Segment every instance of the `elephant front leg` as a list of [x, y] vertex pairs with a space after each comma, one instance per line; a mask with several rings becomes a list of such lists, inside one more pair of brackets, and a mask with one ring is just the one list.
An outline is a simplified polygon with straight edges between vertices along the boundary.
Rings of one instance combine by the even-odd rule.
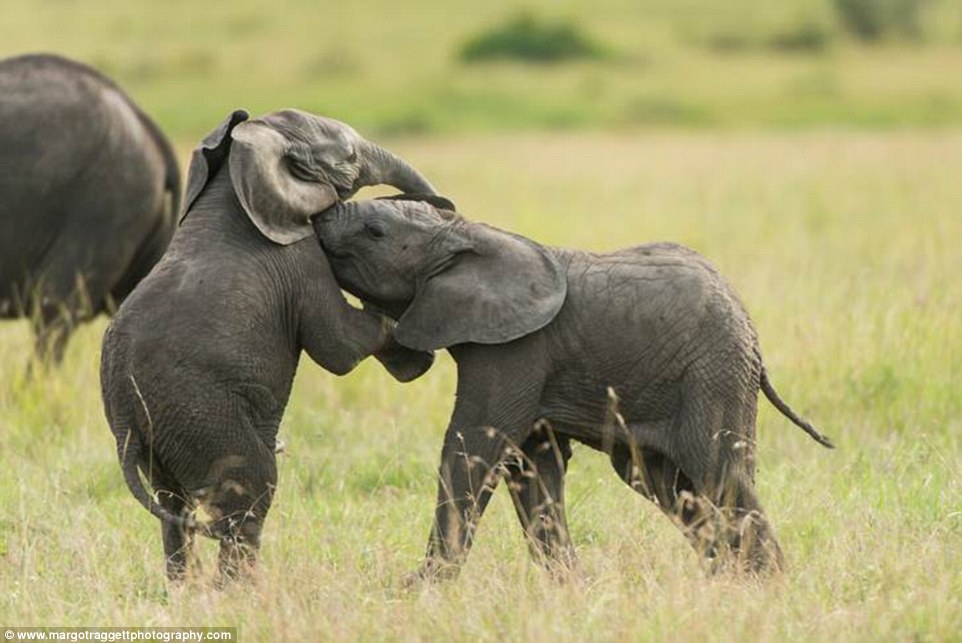
[[223, 586], [236, 579], [249, 577], [255, 568], [260, 545], [262, 529], [269, 512], [277, 480], [276, 464], [273, 453], [263, 453], [267, 449], [260, 443], [263, 457], [226, 456], [224, 460], [233, 460], [232, 465], [222, 473], [223, 480], [205, 494], [201, 504], [214, 519], [209, 528], [220, 541], [218, 564], [219, 573], [218, 584]]
[[537, 340], [525, 339], [499, 346], [464, 344], [450, 350], [458, 366], [457, 401], [451, 421], [445, 435], [441, 458], [435, 519], [429, 539], [425, 561], [417, 571], [406, 579], [407, 586], [456, 576], [470, 549], [477, 524], [500, 477], [505, 473], [504, 462], [514, 452], [518, 452], [531, 434], [544, 382], [544, 352]]
[[528, 537], [530, 550], [535, 560], [560, 579], [565, 578], [578, 564], [567, 526], [564, 508], [564, 477], [571, 454], [570, 442], [566, 437], [556, 435], [547, 422], [541, 422], [522, 446], [518, 459], [513, 465], [508, 467], [509, 487], [518, 517]]
[[426, 557], [419, 570], [405, 578], [405, 584], [410, 587], [426, 582], [451, 579], [457, 576], [472, 544], [476, 527], [503, 472], [501, 465], [517, 443], [501, 432], [491, 427], [477, 426], [463, 429], [449, 428], [446, 434], [441, 461], [435, 517], [428, 544]]

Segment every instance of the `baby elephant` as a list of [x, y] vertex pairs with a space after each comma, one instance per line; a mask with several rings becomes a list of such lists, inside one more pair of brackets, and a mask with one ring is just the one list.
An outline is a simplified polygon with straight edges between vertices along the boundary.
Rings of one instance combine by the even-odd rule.
[[[410, 191], [431, 190], [430, 184], [399, 158], [365, 140], [345, 124], [293, 110], [286, 110], [252, 120], [242, 110], [232, 114], [196, 148], [189, 172], [185, 213], [165, 256], [122, 305], [103, 339], [101, 375], [105, 412], [115, 439], [126, 483], [135, 497], [161, 521], [168, 576], [177, 580], [187, 571], [193, 534], [198, 530], [221, 541], [220, 571], [228, 579], [253, 563], [277, 478], [275, 459], [276, 435], [302, 349], [328, 371], [343, 374], [373, 353], [399, 381], [413, 379], [430, 367], [433, 355], [398, 346], [391, 337], [392, 320], [353, 308], [345, 301], [310, 225], [310, 216], [367, 184], [385, 182]], [[190, 513], [200, 505], [210, 520], [199, 523]], [[147, 493], [141, 472], [156, 494]]]
[[448, 349], [458, 367], [457, 402], [444, 439], [436, 513], [425, 562], [409, 582], [455, 576], [471, 545], [474, 531], [499, 476], [507, 475], [514, 504], [536, 559], [562, 574], [576, 563], [564, 513], [564, 477], [573, 439], [608, 454], [617, 474], [671, 517], [713, 569], [722, 566], [752, 572], [775, 571], [783, 566], [782, 554], [754, 490], [755, 423], [759, 388], [782, 413], [826, 447], [832, 444], [792, 411], [778, 396], [766, 376], [754, 327], [732, 288], [704, 258], [683, 246], [666, 243], [644, 245], [606, 254], [554, 248], [455, 215], [449, 202], [438, 197], [406, 198], [340, 203], [315, 218], [315, 227], [341, 286], [396, 319], [395, 340], [414, 350]]

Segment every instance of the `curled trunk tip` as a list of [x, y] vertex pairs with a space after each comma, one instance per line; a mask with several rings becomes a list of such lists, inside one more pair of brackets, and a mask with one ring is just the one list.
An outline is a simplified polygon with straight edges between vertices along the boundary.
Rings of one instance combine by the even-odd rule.
[[411, 165], [393, 153], [374, 143], [366, 142], [366, 155], [365, 166], [359, 179], [359, 185], [367, 185], [386, 184], [397, 188], [405, 193], [412, 193], [437, 194], [436, 190], [426, 178]]

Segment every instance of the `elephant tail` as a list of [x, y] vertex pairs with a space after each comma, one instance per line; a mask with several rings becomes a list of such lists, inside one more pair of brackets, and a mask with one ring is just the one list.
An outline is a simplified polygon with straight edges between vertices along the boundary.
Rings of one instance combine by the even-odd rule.
[[131, 431], [123, 448], [120, 455], [123, 474], [126, 485], [138, 502], [154, 516], [167, 523], [186, 529], [195, 530], [209, 537], [216, 538], [210, 526], [197, 520], [191, 516], [183, 516], [175, 514], [156, 502], [146, 488], [140, 475], [138, 463], [144, 461], [145, 457], [142, 443], [136, 433]]
[[794, 410], [785, 402], [780, 397], [770, 382], [764, 365], [762, 365], [760, 380], [760, 386], [766, 397], [775, 407], [778, 411], [796, 425], [802, 429], [817, 442], [827, 448], [836, 448], [831, 440], [817, 431], [811, 424], [796, 414]]

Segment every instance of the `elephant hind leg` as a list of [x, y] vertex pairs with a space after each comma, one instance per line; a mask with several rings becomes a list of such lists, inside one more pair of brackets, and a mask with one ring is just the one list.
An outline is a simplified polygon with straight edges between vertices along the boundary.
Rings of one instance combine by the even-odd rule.
[[718, 555], [712, 561], [712, 571], [730, 570], [755, 574], [767, 574], [779, 572], [784, 568], [784, 557], [767, 517], [764, 513], [751, 482], [745, 473], [730, 476], [715, 489], [701, 495], [702, 501], [710, 510], [714, 541], [720, 545]]
[[262, 523], [258, 521], [247, 521], [241, 528], [232, 530], [230, 534], [221, 538], [218, 565], [221, 585], [240, 578], [248, 577], [255, 567], [260, 543], [260, 535]]
[[42, 364], [51, 363], [58, 366], [62, 363], [67, 343], [77, 322], [78, 316], [64, 306], [48, 306], [34, 317], [33, 325], [35, 334], [34, 353], [34, 359]]
[[218, 559], [219, 585], [223, 586], [236, 580], [250, 577], [257, 563], [261, 534], [268, 507], [249, 502], [244, 509], [237, 508], [215, 523], [214, 530], [220, 540], [220, 546]]
[[116, 240], [117, 232], [104, 232], [113, 242], [96, 244], [82, 243], [77, 240], [89, 237], [88, 226], [77, 223], [61, 232], [59, 237], [47, 250], [36, 270], [36, 278], [29, 291], [30, 310], [36, 335], [35, 356], [39, 362], [60, 365], [67, 342], [76, 325], [91, 319], [104, 310], [111, 289], [122, 276], [133, 249], [126, 239]]
[[[173, 582], [184, 581], [199, 565], [199, 561], [194, 554], [194, 530], [188, 529], [160, 520], [166, 572], [168, 579]], [[189, 512], [193, 506], [187, 495], [156, 459], [142, 458], [138, 465], [141, 470], [147, 473], [150, 487], [154, 489], [157, 503], [174, 515], [183, 515]]]
[[701, 379], [699, 372], [693, 371], [693, 379], [684, 392], [680, 412], [673, 422], [670, 447], [664, 451], [671, 455], [671, 466], [664, 468], [663, 476], [674, 477], [673, 469], [679, 469], [689, 481], [689, 488], [678, 494], [674, 511], [693, 546], [709, 561], [711, 571], [727, 570], [757, 574], [776, 572], [783, 568], [783, 556], [770, 524], [762, 509], [754, 488], [755, 452], [755, 426], [757, 410], [757, 392], [748, 383], [750, 379], [728, 376], [708, 382]]
[[75, 328], [81, 323], [93, 318], [99, 310], [99, 303], [102, 299], [102, 292], [88, 290], [86, 282], [78, 275], [71, 277], [66, 273], [47, 277], [37, 286], [32, 298], [30, 315], [35, 336], [34, 351], [34, 359], [42, 364], [52, 364], [57, 366], [62, 363], [67, 343]]
[[699, 527], [701, 515], [684, 500], [695, 495], [695, 486], [691, 480], [669, 457], [658, 451], [650, 449], [630, 449], [627, 445], [619, 444], [613, 447], [610, 456], [612, 465], [620, 477], [634, 490], [650, 500], [677, 523], [690, 540]]
[[237, 480], [226, 480], [201, 494], [201, 504], [209, 515], [214, 518], [211, 530], [220, 541], [220, 549], [218, 563], [221, 583], [248, 576], [256, 564], [262, 528], [268, 513], [276, 480], [276, 468], [270, 466], [270, 480], [254, 480], [241, 478]]
[[[174, 583], [185, 580], [190, 573], [198, 569], [199, 563], [194, 552], [194, 545], [195, 535], [194, 530], [185, 528], [162, 521], [162, 536], [167, 578]], [[189, 511], [189, 503], [180, 495], [165, 491], [157, 492], [159, 503], [175, 515], [181, 515]]]
[[691, 545], [708, 563], [713, 572], [732, 567], [753, 573], [780, 570], [783, 565], [781, 550], [763, 513], [750, 483], [739, 477], [731, 477], [723, 494], [710, 493], [698, 488], [692, 480], [671, 458], [660, 452], [648, 449], [636, 450], [634, 459], [630, 449], [623, 445], [615, 445], [611, 454], [612, 465], [623, 480], [639, 493], [655, 503], [681, 530]]

